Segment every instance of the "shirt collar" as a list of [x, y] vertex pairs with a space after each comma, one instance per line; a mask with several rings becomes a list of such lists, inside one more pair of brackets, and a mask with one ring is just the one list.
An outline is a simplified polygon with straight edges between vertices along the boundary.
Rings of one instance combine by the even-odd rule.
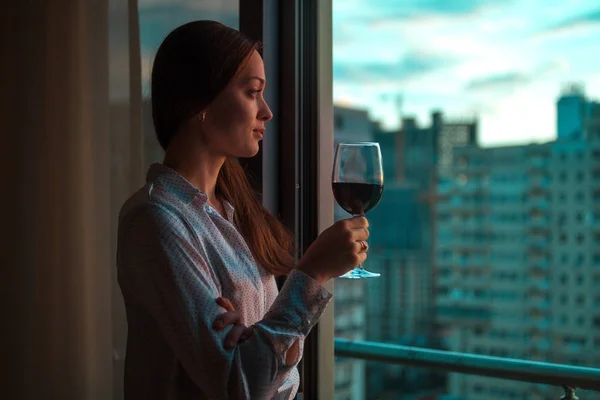
[[[206, 194], [198, 189], [181, 175], [174, 170], [160, 163], [153, 163], [148, 170], [146, 178], [147, 183], [159, 184], [173, 194], [185, 204], [188, 205], [196, 199], [203, 206], [208, 203], [208, 198]], [[234, 208], [231, 203], [225, 200], [223, 201], [227, 219], [232, 223], [234, 214]]]
[[197, 198], [200, 200], [202, 205], [206, 203], [208, 198], [206, 194], [198, 189], [177, 172], [170, 168], [160, 163], [153, 163], [148, 170], [146, 178], [147, 183], [159, 184], [187, 205]]

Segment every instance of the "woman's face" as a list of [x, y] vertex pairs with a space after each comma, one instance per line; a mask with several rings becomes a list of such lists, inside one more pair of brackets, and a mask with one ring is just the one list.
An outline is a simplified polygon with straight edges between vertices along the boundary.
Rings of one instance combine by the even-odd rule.
[[266, 122], [272, 119], [273, 115], [263, 97], [266, 81], [263, 61], [258, 52], [254, 51], [245, 66], [207, 108], [205, 117], [202, 127], [206, 144], [212, 152], [220, 156], [249, 157], [256, 155], [259, 149], [259, 141], [263, 138]]

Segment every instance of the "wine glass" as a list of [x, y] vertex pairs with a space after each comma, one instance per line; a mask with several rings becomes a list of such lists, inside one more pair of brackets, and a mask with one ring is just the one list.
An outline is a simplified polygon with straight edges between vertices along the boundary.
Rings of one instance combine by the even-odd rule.
[[[383, 178], [382, 159], [379, 144], [375, 142], [358, 142], [354, 143], [338, 143], [336, 150], [332, 178], [332, 187], [334, 196], [338, 204], [347, 212], [355, 217], [364, 215], [378, 203], [383, 193]], [[367, 271], [361, 265], [343, 275], [339, 278], [361, 279], [380, 276], [380, 274]]]

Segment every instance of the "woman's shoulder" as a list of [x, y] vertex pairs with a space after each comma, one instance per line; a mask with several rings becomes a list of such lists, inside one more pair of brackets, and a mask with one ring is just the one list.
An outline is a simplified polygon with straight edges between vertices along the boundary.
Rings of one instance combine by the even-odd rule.
[[145, 221], [158, 223], [161, 225], [172, 225], [183, 226], [184, 217], [182, 208], [175, 199], [169, 198], [168, 193], [153, 183], [149, 183], [140, 189], [124, 202], [119, 213], [119, 225], [127, 224], [128, 222], [139, 221]]

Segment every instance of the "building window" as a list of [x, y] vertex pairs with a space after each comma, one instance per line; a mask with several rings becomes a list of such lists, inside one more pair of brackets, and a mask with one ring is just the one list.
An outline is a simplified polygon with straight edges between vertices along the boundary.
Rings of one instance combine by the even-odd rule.
[[560, 300], [561, 305], [567, 305], [568, 301], [568, 299], [567, 295], [563, 295], [565, 294], [561, 295]]
[[567, 180], [567, 176], [566, 172], [562, 171], [563, 172], [560, 172], [559, 176], [559, 180], [561, 183], [565, 183]]
[[339, 115], [335, 115], [334, 118], [334, 127], [336, 130], [340, 130], [344, 129], [344, 120], [343, 116]]
[[561, 202], [565, 202], [566, 200], [566, 194], [563, 192], [562, 191], [559, 195], [559, 201]]
[[560, 234], [560, 236], [559, 240], [561, 244], [563, 244], [567, 243], [567, 235], [565, 233], [561, 233], [563, 234]]

